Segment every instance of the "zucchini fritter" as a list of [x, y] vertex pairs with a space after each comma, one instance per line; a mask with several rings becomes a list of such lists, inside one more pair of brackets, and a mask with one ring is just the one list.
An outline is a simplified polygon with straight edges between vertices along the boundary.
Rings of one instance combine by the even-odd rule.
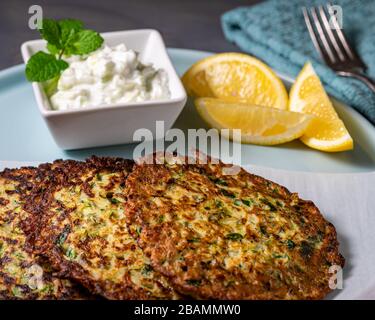
[[29, 201], [28, 197], [39, 175], [37, 168], [22, 168], [17, 170], [6, 170], [0, 173], [0, 299], [73, 299], [85, 297], [77, 285], [68, 280], [59, 278], [54, 275], [49, 265], [42, 259], [33, 254], [32, 249], [28, 244], [26, 233], [27, 225], [25, 222], [29, 219], [29, 214], [25, 209], [25, 204]]
[[48, 257], [50, 262], [65, 275], [80, 282], [92, 292], [110, 299], [167, 299], [178, 298], [177, 294], [172, 290], [164, 277], [153, 271], [149, 261], [128, 232], [126, 218], [124, 212], [124, 204], [126, 200], [124, 193], [127, 177], [133, 166], [133, 162], [129, 160], [112, 158], [101, 158], [93, 157], [86, 162], [68, 161], [55, 161], [49, 170], [44, 170], [47, 174], [40, 188], [46, 190], [43, 207], [41, 209], [43, 213], [34, 223], [41, 226], [36, 239], [36, 248]]
[[242, 170], [236, 175], [223, 175], [224, 164], [170, 164], [166, 159], [164, 164], [156, 165], [141, 164], [136, 166], [128, 178], [126, 192], [128, 198], [126, 208], [131, 233], [136, 239], [146, 255], [150, 257], [153, 268], [168, 277], [177, 291], [195, 298], [212, 299], [320, 299], [330, 292], [329, 279], [332, 275], [328, 270], [331, 265], [344, 266], [344, 258], [339, 254], [335, 228], [332, 224], [326, 221], [312, 202], [300, 199], [298, 195], [275, 183]]

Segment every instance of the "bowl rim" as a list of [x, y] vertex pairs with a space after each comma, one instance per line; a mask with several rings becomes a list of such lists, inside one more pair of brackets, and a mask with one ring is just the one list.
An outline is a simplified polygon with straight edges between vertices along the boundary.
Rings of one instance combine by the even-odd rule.
[[[43, 116], [47, 118], [62, 115], [67, 115], [81, 113], [89, 113], [98, 112], [106, 110], [130, 109], [142, 107], [147, 107], [147, 108], [162, 104], [166, 105], [178, 103], [183, 101], [186, 102], [187, 98], [187, 94], [174, 66], [173, 65], [167, 52], [166, 46], [162, 36], [158, 30], [150, 28], [145, 28], [143, 29], [138, 29], [122, 30], [106, 32], [100, 32], [100, 33], [106, 41], [106, 37], [116, 36], [124, 34], [137, 33], [147, 33], [156, 35], [161, 44], [161, 49], [159, 53], [163, 54], [165, 58], [165, 63], [172, 73], [174, 78], [178, 81], [178, 91], [175, 98], [142, 101], [137, 102], [105, 104], [94, 106], [64, 110], [53, 110], [48, 97], [42, 87], [42, 83], [33, 82], [31, 83], [36, 101], [40, 112]], [[27, 40], [21, 44], [21, 53], [25, 64], [31, 56], [28, 49], [47, 42], [43, 39]], [[48, 106], [44, 103], [43, 95], [45, 95], [48, 101]]]

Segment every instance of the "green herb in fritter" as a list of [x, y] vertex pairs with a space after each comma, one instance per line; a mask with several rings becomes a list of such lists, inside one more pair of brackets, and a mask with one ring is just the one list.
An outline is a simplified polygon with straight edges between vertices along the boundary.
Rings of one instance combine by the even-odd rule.
[[295, 247], [295, 243], [291, 240], [289, 238], [286, 242], [286, 244], [288, 248], [289, 249], [293, 249]]
[[238, 233], [230, 233], [226, 235], [226, 239], [234, 241], [239, 241], [243, 239], [244, 238], [243, 235], [242, 235]]
[[190, 279], [185, 281], [187, 282], [187, 283], [194, 286], [199, 287], [201, 284], [201, 280], [197, 279]]
[[67, 237], [70, 232], [71, 228], [70, 230], [70, 225], [66, 225], [63, 230], [58, 237], [56, 241], [56, 243], [58, 246], [62, 246], [65, 241], [66, 241]]

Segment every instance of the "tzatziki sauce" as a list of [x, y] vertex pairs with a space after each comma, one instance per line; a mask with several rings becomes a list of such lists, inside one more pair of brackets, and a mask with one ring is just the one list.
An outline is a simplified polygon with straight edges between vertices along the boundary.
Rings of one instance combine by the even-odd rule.
[[57, 90], [50, 98], [53, 110], [64, 110], [121, 103], [138, 102], [170, 98], [170, 93], [168, 81], [168, 76], [165, 70], [161, 69], [155, 69], [152, 64], [144, 64], [139, 60], [138, 53], [132, 50], [127, 49], [123, 43], [114, 47], [105, 46], [84, 58], [80, 57], [74, 56], [69, 59], [69, 66], [61, 75], [57, 85]]

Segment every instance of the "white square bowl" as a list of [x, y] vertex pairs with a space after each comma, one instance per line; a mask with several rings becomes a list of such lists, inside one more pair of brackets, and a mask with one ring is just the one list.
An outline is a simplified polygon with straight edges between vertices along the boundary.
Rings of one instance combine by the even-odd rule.
[[[106, 45], [113, 46], [124, 43], [127, 48], [139, 52], [140, 60], [145, 63], [152, 63], [154, 67], [164, 69], [168, 75], [171, 98], [163, 100], [155, 100], [133, 103], [123, 103], [69, 110], [52, 110], [49, 100], [45, 93], [41, 84], [36, 82], [32, 83], [34, 93], [39, 110], [47, 125], [57, 145], [63, 149], [76, 149], [119, 144], [129, 143], [133, 142], [133, 135], [136, 130], [142, 128], [149, 129], [155, 138], [156, 121], [164, 121], [165, 130], [170, 128], [182, 110], [187, 100], [187, 96], [183, 86], [168, 56], [164, 42], [159, 32], [151, 29], [135, 30], [101, 33]], [[23, 43], [21, 47], [22, 56], [25, 62], [36, 52], [40, 50], [45, 50], [46, 44], [45, 40], [34, 40]]]

